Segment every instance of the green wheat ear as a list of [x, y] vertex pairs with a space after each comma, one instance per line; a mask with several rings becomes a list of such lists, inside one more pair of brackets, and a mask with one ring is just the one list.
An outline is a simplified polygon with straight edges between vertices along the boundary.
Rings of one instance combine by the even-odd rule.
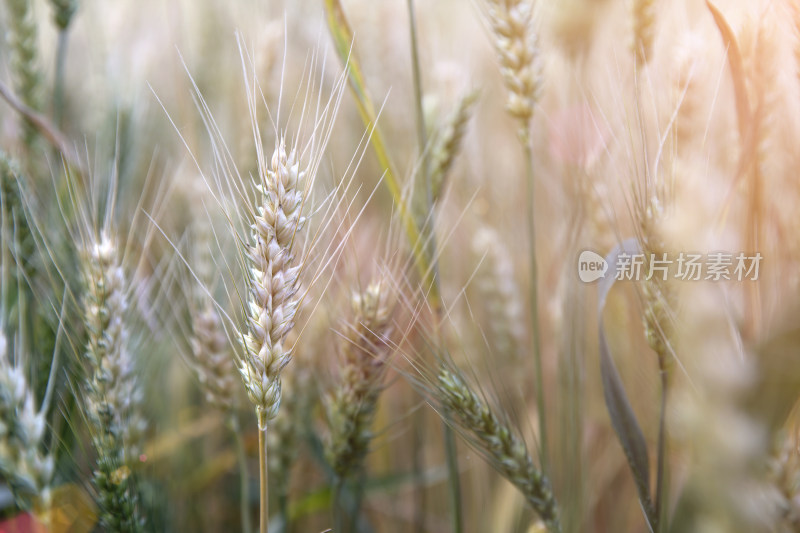
[[142, 391], [136, 376], [134, 363], [128, 342], [127, 292], [128, 288], [125, 274], [118, 257], [119, 252], [114, 237], [104, 231], [99, 237], [90, 241], [83, 255], [85, 288], [84, 305], [84, 316], [88, 339], [85, 352], [88, 374], [84, 396], [87, 417], [97, 455], [97, 463], [94, 478], [101, 509], [101, 523], [111, 531], [136, 532], [143, 530], [139, 498], [130, 469], [140, 454], [145, 421], [141, 414]]
[[[33, 2], [26, 0], [6, 0], [8, 19], [8, 31], [7, 38], [10, 54], [10, 67], [15, 91], [23, 103], [33, 110], [41, 110], [43, 106], [43, 97], [42, 76], [39, 65], [38, 35]], [[32, 125], [26, 122], [23, 133], [23, 139], [29, 147], [34, 141], [37, 134]]]

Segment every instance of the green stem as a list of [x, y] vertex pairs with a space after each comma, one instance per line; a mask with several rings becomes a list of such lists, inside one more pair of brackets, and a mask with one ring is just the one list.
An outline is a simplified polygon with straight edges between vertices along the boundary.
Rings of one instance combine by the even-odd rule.
[[461, 498], [460, 476], [458, 467], [457, 454], [457, 445], [453, 430], [447, 423], [443, 422], [443, 429], [445, 445], [448, 476], [452, 509], [453, 531], [458, 532], [463, 531], [463, 512]]
[[[420, 157], [420, 166], [423, 179], [427, 220], [420, 222], [420, 237], [423, 241], [429, 261], [428, 267], [431, 271], [431, 276], [434, 287], [433, 293], [440, 299], [437, 303], [441, 305], [441, 298], [438, 261], [436, 257], [437, 249], [435, 234], [435, 213], [433, 203], [432, 185], [428, 165], [427, 140], [425, 119], [423, 108], [423, 96], [415, 12], [413, 0], [407, 0], [407, 6], [409, 18], [410, 38], [413, 80], [415, 100], [416, 123]], [[437, 309], [441, 310], [442, 306], [438, 305]]]
[[258, 433], [259, 437], [259, 462], [260, 484], [260, 525], [259, 529], [260, 533], [268, 533], [268, 476], [267, 453], [267, 441], [266, 437], [267, 427], [265, 426], [263, 430], [259, 429]]
[[424, 487], [424, 480], [422, 454], [423, 447], [422, 443], [423, 439], [420, 430], [424, 420], [424, 412], [420, 410], [413, 413], [414, 419], [412, 423], [412, 474], [415, 491], [414, 495], [413, 522], [415, 530], [420, 531], [425, 531], [426, 497]]
[[337, 476], [335, 486], [334, 484], [333, 505], [333, 513], [334, 531], [337, 533], [342, 533], [344, 530], [344, 505], [343, 501], [344, 481], [341, 477]]
[[655, 507], [655, 516], [657, 520], [656, 529], [657, 532], [667, 531], [666, 522], [666, 507], [664, 500], [667, 485], [665, 464], [666, 460], [666, 415], [668, 383], [668, 371], [661, 356], [660, 360], [661, 388], [661, 404], [658, 439], [656, 488]]
[[[409, 20], [411, 53], [418, 141], [421, 160], [420, 164], [424, 181], [427, 221], [422, 228], [421, 237], [425, 239], [434, 288], [433, 294], [437, 295], [438, 299], [436, 309], [440, 311], [444, 308], [441, 301], [441, 290], [437, 254], [437, 246], [435, 232], [435, 212], [433, 202], [431, 179], [428, 166], [426, 125], [423, 108], [423, 96], [417, 34], [416, 20], [413, 0], [407, 0], [407, 5]], [[448, 475], [452, 512], [452, 526], [454, 533], [459, 533], [463, 532], [461, 495], [460, 484], [460, 474], [458, 468], [456, 441], [451, 427], [444, 423], [443, 428], [445, 453], [448, 471]], [[439, 331], [438, 325], [441, 317], [436, 316], [436, 331]]]
[[230, 426], [234, 437], [240, 481], [240, 508], [242, 528], [245, 533], [252, 533], [252, 526], [249, 509], [249, 490], [248, 475], [246, 459], [246, 454], [243, 437], [240, 428], [236, 415], [232, 413], [230, 421]]
[[53, 106], [54, 121], [57, 128], [61, 128], [63, 120], [64, 104], [64, 77], [67, 46], [67, 29], [59, 31], [56, 54], [55, 77], [54, 83]]
[[520, 130], [520, 138], [523, 145], [526, 169], [527, 203], [527, 210], [530, 262], [529, 301], [535, 372], [536, 398], [539, 423], [540, 459], [542, 472], [548, 473], [548, 444], [545, 397], [543, 386], [543, 371], [540, 336], [540, 325], [538, 313], [538, 276], [536, 246], [535, 213], [535, 180], [533, 164], [533, 157], [529, 127], [525, 126]]

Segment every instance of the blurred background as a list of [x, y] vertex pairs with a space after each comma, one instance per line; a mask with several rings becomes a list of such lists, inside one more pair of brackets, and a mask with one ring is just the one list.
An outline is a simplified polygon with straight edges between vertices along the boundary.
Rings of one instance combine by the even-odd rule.
[[[732, 1], [562, 0], [554, 3], [501, 0], [413, 2], [416, 37], [412, 39], [408, 2], [401, 0], [221, 0], [117, 1], [3, 0], [0, 81], [10, 97], [0, 103], [0, 149], [21, 171], [3, 189], [5, 210], [15, 187], [24, 187], [21, 216], [12, 227], [31, 225], [34, 245], [24, 253], [20, 239], [6, 241], [16, 263], [29, 256], [37, 277], [22, 278], [35, 295], [55, 294], [31, 349], [27, 373], [43, 397], [60, 317], [69, 325], [45, 448], [55, 456], [53, 532], [98, 529], [92, 446], [75, 400], [82, 380], [78, 355], [85, 341], [78, 295], [60, 312], [65, 285], [78, 294], [74, 234], [70, 227], [68, 174], [80, 173], [117, 188], [112, 218], [125, 247], [139, 320], [131, 325], [148, 426], [142, 455], [134, 470], [149, 531], [242, 531], [241, 482], [250, 488], [244, 515], [258, 517], [258, 431], [236, 369], [230, 366], [236, 407], [226, 410], [212, 406], [191, 362], [193, 299], [200, 281], [226, 318], [225, 349], [238, 350], [232, 328], [244, 314], [236, 240], [249, 238], [228, 179], [253, 186], [259, 175], [257, 144], [270, 158], [280, 131], [301, 147], [311, 128], [300, 109], [341, 90], [341, 100], [314, 184], [310, 234], [319, 236], [310, 263], [320, 268], [289, 340], [295, 358], [284, 371], [282, 414], [271, 437], [271, 530], [324, 531], [333, 526], [335, 476], [324, 451], [331, 432], [329, 403], [342, 381], [353, 296], [382, 274], [397, 294], [388, 360], [361, 477], [361, 518], [354, 531], [456, 531], [443, 417], [455, 426], [464, 531], [545, 531], [544, 525], [511, 483], [484, 460], [486, 446], [443, 412], [429, 368], [435, 351], [443, 352], [517, 436], [550, 480], [565, 532], [648, 532], [633, 466], [606, 402], [611, 385], [601, 370], [601, 344], [605, 342], [644, 444], [650, 494], [660, 493], [661, 531], [799, 531], [797, 403], [800, 392], [798, 149], [800, 137], [800, 4], [794, 0]], [[619, 282], [598, 311], [598, 286], [578, 279], [578, 255], [588, 249], [605, 256], [619, 243], [634, 236], [646, 253], [762, 254], [758, 280]], [[416, 223], [434, 237], [442, 306], [438, 311], [417, 271], [399, 210], [347, 76], [359, 66], [395, 175]], [[503, 49], [527, 65], [536, 56], [534, 112], [526, 122], [507, 112], [508, 91], [519, 79]], [[493, 17], [504, 9], [521, 19], [532, 50], [511, 49]], [[353, 36], [348, 67], [334, 42], [328, 17], [332, 4], [343, 10]], [[0, 492], [0, 531], [31, 531], [9, 491]], [[436, 197], [425, 203], [424, 175], [443, 145], [450, 159]], [[528, 215], [532, 196], [538, 277], [532, 277]], [[3, 300], [7, 318], [19, 313], [14, 288]], [[6, 337], [22, 339], [14, 319], [5, 318]], [[541, 346], [541, 381], [537, 380], [534, 340]], [[248, 102], [248, 86], [257, 94], [255, 112]], [[543, 438], [550, 458], [542, 463]]]

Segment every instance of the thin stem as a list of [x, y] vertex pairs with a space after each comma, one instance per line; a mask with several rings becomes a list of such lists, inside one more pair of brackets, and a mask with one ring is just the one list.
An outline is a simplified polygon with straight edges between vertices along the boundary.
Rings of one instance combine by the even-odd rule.
[[335, 486], [334, 484], [333, 505], [333, 513], [334, 531], [341, 533], [344, 531], [344, 508], [343, 500], [344, 480], [340, 477], [337, 476]]
[[422, 410], [413, 412], [414, 419], [412, 423], [412, 474], [414, 486], [413, 521], [415, 530], [420, 531], [425, 531], [426, 497], [423, 484], [422, 443], [422, 437], [420, 429], [422, 426], [424, 412]]
[[240, 508], [242, 528], [245, 533], [252, 533], [252, 526], [249, 509], [249, 491], [248, 474], [244, 442], [236, 415], [232, 414], [230, 420], [230, 426], [234, 437], [240, 481]]
[[359, 523], [361, 511], [361, 506], [363, 501], [364, 485], [364, 471], [362, 470], [358, 477], [352, 496], [351, 519], [349, 530], [352, 533], [357, 533], [359, 530]]
[[463, 531], [463, 512], [461, 498], [460, 478], [457, 457], [457, 445], [453, 430], [448, 424], [443, 421], [443, 429], [445, 446], [449, 485], [452, 509], [453, 531], [458, 532]]
[[533, 157], [529, 127], [525, 126], [520, 131], [520, 139], [523, 145], [526, 169], [527, 203], [527, 213], [530, 261], [529, 300], [533, 350], [535, 369], [536, 397], [539, 423], [540, 459], [542, 472], [548, 473], [548, 443], [545, 399], [543, 385], [543, 372], [540, 336], [540, 326], [538, 312], [538, 276], [536, 246], [535, 213], [535, 180], [533, 164]]
[[64, 77], [67, 46], [67, 29], [59, 30], [57, 43], [54, 88], [53, 97], [53, 110], [55, 126], [58, 128], [62, 127], [64, 106]]
[[260, 484], [260, 533], [268, 533], [268, 476], [267, 453], [267, 441], [266, 437], [267, 427], [265, 426], [263, 430], [259, 429], [258, 433], [259, 437], [259, 462]]
[[428, 166], [427, 137], [423, 105], [423, 96], [415, 12], [413, 0], [407, 0], [409, 20], [412, 69], [415, 100], [416, 123], [420, 157], [420, 164], [423, 180], [427, 218], [420, 228], [420, 236], [427, 251], [434, 289], [433, 293], [438, 297], [436, 309], [441, 311], [442, 307], [438, 264], [437, 257], [437, 246], [435, 234], [435, 215], [431, 179]]
[[[427, 220], [420, 233], [423, 239], [427, 240], [427, 250], [434, 288], [432, 293], [436, 295], [435, 309], [439, 312], [443, 309], [437, 255], [437, 245], [435, 231], [435, 212], [433, 202], [431, 178], [428, 167], [426, 126], [423, 108], [423, 96], [417, 34], [416, 20], [413, 0], [406, 0], [409, 19], [410, 38], [417, 130], [422, 173], [424, 182]], [[448, 476], [451, 502], [452, 506], [452, 526], [454, 533], [459, 533], [463, 532], [460, 480], [457, 457], [457, 448], [452, 428], [443, 423], [445, 453], [448, 470]], [[437, 312], [435, 328], [438, 335], [440, 316]], [[415, 470], [418, 465], [415, 457]]]
[[421, 79], [416, 22], [413, 0], [407, 0], [407, 4], [409, 19], [411, 54], [413, 79], [415, 99], [416, 122], [418, 139], [420, 154], [422, 162], [421, 167], [425, 183], [427, 208], [432, 208], [432, 193], [429, 174], [427, 164], [427, 139], [422, 101], [423, 97]]
[[655, 511], [655, 515], [658, 520], [656, 527], [656, 531], [666, 531], [665, 508], [663, 497], [666, 490], [666, 477], [665, 473], [666, 449], [666, 416], [668, 381], [668, 371], [665, 367], [662, 356], [660, 360], [661, 372], [661, 404], [658, 439], [657, 473], [656, 484]]

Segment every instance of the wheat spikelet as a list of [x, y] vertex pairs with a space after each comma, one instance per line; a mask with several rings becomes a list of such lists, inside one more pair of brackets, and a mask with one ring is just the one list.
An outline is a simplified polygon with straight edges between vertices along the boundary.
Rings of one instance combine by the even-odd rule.
[[498, 356], [515, 356], [524, 336], [523, 313], [523, 305], [520, 297], [521, 289], [516, 282], [513, 264], [509, 250], [502, 242], [497, 231], [483, 224], [475, 233], [472, 242], [473, 252], [484, 260], [477, 274], [476, 279], [482, 302], [482, 306], [487, 312], [491, 337], [492, 353]]
[[130, 467], [139, 454], [145, 422], [141, 415], [142, 392], [135, 376], [134, 362], [128, 349], [128, 333], [126, 325], [127, 300], [125, 275], [117, 257], [117, 247], [109, 234], [104, 231], [98, 239], [93, 240], [85, 254], [84, 274], [86, 286], [84, 309], [88, 340], [85, 355], [89, 368], [85, 394], [87, 417], [93, 437], [93, 442], [98, 455], [95, 482], [99, 495], [102, 512], [101, 521], [108, 528], [115, 531], [140, 531], [143, 523], [139, 516], [138, 499], [131, 476]]
[[[38, 110], [42, 109], [42, 77], [38, 64], [39, 59], [36, 24], [33, 3], [28, 0], [6, 0], [8, 16], [8, 31], [7, 40], [10, 52], [10, 67], [16, 92], [23, 102], [32, 109]], [[35, 130], [26, 124], [24, 136], [29, 145], [35, 137]]]
[[521, 121], [525, 128], [533, 115], [535, 106], [539, 99], [542, 87], [542, 68], [537, 35], [532, 26], [533, 11], [531, 3], [527, 0], [490, 0], [488, 7], [488, 16], [504, 82], [509, 94], [507, 102], [507, 109], [510, 114]]
[[305, 199], [306, 170], [300, 167], [297, 152], [293, 150], [287, 153], [284, 140], [275, 149], [270, 166], [262, 175], [262, 181], [258, 186], [262, 199], [252, 223], [252, 242], [246, 251], [249, 262], [249, 289], [247, 331], [243, 333], [244, 355], [239, 361], [239, 370], [251, 402], [256, 406], [259, 428], [263, 431], [269, 421], [277, 415], [281, 400], [280, 371], [291, 361], [291, 349], [284, 347], [284, 340], [294, 324], [299, 302], [299, 276], [302, 266], [295, 262], [294, 249], [306, 219], [301, 214]]
[[652, 53], [654, 34], [655, 10], [655, 0], [633, 0], [632, 7], [633, 43], [633, 51], [637, 67], [641, 67], [648, 62]]
[[466, 129], [467, 124], [472, 114], [473, 107], [478, 97], [478, 92], [471, 92], [460, 99], [459, 104], [445, 123], [444, 127], [437, 136], [429, 161], [430, 169], [429, 174], [431, 182], [432, 198], [434, 202], [438, 201], [443, 195], [446, 185], [446, 179], [450, 169], [459, 151]]
[[386, 360], [388, 349], [387, 340], [391, 330], [390, 322], [393, 298], [386, 283], [377, 282], [369, 285], [364, 292], [353, 294], [352, 301], [354, 315], [352, 324], [344, 334], [345, 338], [343, 350], [344, 361], [341, 373], [341, 383], [328, 402], [331, 435], [326, 452], [329, 463], [340, 478], [345, 479], [358, 472], [367, 453], [372, 436], [371, 425], [379, 395], [382, 389], [381, 382], [386, 369]]
[[42, 452], [46, 428], [45, 413], [35, 407], [34, 393], [18, 360], [14, 363], [9, 356], [7, 340], [4, 333], [0, 330], [0, 471], [8, 480], [17, 501], [24, 507], [31, 507], [31, 497], [39, 498], [45, 508], [49, 507], [51, 488], [54, 471], [54, 461], [53, 456]]

